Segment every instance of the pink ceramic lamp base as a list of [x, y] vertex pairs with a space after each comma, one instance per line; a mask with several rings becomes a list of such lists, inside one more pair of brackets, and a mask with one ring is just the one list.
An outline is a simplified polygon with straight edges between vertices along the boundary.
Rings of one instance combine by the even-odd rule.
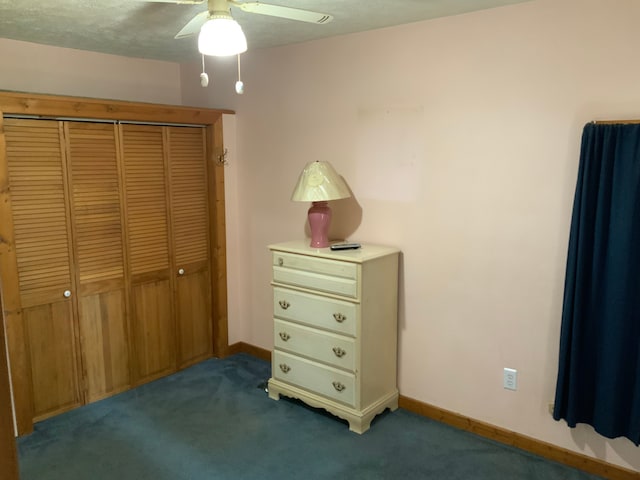
[[312, 205], [308, 211], [308, 219], [311, 232], [311, 241], [310, 246], [316, 248], [325, 248], [329, 246], [328, 233], [331, 220], [331, 210], [326, 201], [317, 201], [312, 203]]

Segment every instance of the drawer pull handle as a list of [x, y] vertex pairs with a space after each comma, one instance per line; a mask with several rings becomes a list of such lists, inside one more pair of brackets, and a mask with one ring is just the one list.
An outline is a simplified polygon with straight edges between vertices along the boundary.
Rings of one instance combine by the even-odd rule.
[[290, 371], [290, 367], [288, 365], [284, 364], [279, 364], [279, 368], [280, 368], [282, 372], [286, 374], [287, 373]]
[[347, 318], [346, 316], [340, 313], [334, 313], [333, 316], [336, 321], [340, 323], [344, 322]]
[[333, 381], [332, 384], [336, 391], [341, 392], [346, 388], [345, 385], [337, 381]]
[[278, 258], [278, 264], [279, 266], [283, 266], [284, 262], [283, 258]]
[[285, 300], [281, 300], [278, 302], [281, 308], [285, 310], [289, 308], [290, 304]]
[[285, 332], [280, 332], [279, 335], [282, 340], [286, 342], [287, 341], [290, 339], [290, 335]]
[[343, 357], [347, 352], [343, 349], [339, 347], [333, 347], [333, 349], [332, 349], [335, 355], [340, 358], [341, 357]]

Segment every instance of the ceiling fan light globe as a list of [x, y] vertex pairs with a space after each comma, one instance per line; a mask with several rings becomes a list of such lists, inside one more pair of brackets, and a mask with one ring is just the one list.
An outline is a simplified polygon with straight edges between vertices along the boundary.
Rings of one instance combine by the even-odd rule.
[[205, 23], [202, 27], [198, 39], [198, 48], [200, 53], [211, 56], [230, 56], [245, 52], [247, 49], [247, 41], [241, 27], [236, 21], [231, 18], [212, 18]]

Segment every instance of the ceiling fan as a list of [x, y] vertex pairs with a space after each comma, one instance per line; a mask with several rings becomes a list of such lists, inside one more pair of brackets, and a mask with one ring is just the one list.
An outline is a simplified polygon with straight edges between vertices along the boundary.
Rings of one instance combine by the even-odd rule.
[[[266, 15], [316, 24], [325, 24], [330, 22], [334, 19], [332, 15], [295, 8], [263, 3], [258, 1], [250, 2], [242, 2], [235, 0], [208, 0], [208, 9], [198, 14], [194, 17], [176, 34], [174, 38], [178, 39], [190, 36], [198, 33], [208, 20], [218, 18], [234, 20], [231, 14], [231, 7], [237, 8], [245, 12]], [[145, 0], [157, 3], [167, 3], [192, 5], [201, 4], [206, 0]]]
[[[202, 56], [203, 70], [200, 77], [202, 87], [208, 86], [209, 78], [205, 71], [204, 56], [225, 56], [238, 55], [238, 80], [236, 84], [236, 92], [241, 95], [244, 91], [244, 85], [240, 78], [240, 54], [247, 50], [247, 41], [241, 27], [233, 18], [231, 14], [231, 7], [247, 12], [318, 24], [326, 24], [333, 20], [333, 16], [327, 14], [283, 6], [262, 3], [257, 1], [251, 2], [242, 2], [235, 0], [208, 0], [208, 9], [194, 16], [175, 36], [176, 40], [198, 34], [198, 48]], [[186, 4], [191, 5], [204, 3], [205, 0], [145, 0], [150, 2], [163, 3]]]

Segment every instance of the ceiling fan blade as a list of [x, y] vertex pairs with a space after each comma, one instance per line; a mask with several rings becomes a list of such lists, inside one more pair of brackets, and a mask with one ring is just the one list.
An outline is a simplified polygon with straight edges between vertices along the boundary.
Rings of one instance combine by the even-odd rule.
[[295, 20], [319, 24], [329, 23], [334, 17], [327, 14], [287, 7], [269, 4], [264, 4], [260, 2], [237, 2], [234, 0], [229, 0], [229, 4], [246, 12], [255, 13], [272, 16]]
[[209, 11], [203, 11], [191, 19], [178, 33], [174, 38], [177, 39], [184, 38], [195, 34], [199, 32], [201, 28], [207, 20], [209, 15]]
[[144, 0], [145, 2], [158, 3], [164, 3], [181, 4], [194, 5], [204, 3], [205, 0]]

